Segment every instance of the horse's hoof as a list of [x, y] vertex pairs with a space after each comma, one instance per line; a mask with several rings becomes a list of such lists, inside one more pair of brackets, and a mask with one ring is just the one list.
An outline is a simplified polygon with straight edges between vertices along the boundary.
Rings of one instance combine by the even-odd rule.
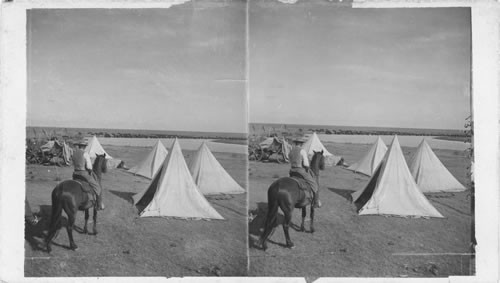
[[257, 243], [256, 247], [259, 248], [264, 251], [267, 249], [267, 244], [265, 242], [261, 241], [257, 242]]
[[301, 227], [300, 230], [300, 232], [305, 232], [306, 231], [304, 227]]
[[70, 250], [77, 251], [78, 250], [78, 246], [74, 245], [75, 246], [71, 246], [70, 249]]
[[292, 249], [296, 248], [294, 247], [296, 246], [292, 243], [288, 243], [290, 244], [287, 244], [287, 248]]

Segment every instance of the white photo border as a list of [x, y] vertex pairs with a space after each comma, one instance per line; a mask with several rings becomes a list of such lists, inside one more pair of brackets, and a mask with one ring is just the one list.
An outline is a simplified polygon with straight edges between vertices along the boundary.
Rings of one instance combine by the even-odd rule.
[[[25, 160], [27, 69], [26, 47], [27, 39], [27, 10], [57, 8], [63, 9], [104, 8], [138, 9], [143, 8], [167, 8], [190, 0], [143, 1], [133, 0], [88, 1], [82, 0], [71, 1], [67, 0], [14, 0], [1, 3], [0, 22], [0, 158], [0, 281], [17, 282], [134, 282], [138, 280], [152, 282], [213, 282], [264, 282], [306, 282], [305, 278], [261, 278], [257, 277], [219, 278], [186, 277], [182, 278], [142, 277], [24, 278], [24, 232]], [[446, 278], [321, 278], [316, 282], [408, 282], [412, 281], [439, 282], [499, 282], [499, 234], [500, 190], [499, 119], [500, 29], [500, 4], [494, 1], [355, 1], [351, 4], [353, 8], [413, 8], [436, 7], [471, 7], [472, 43], [472, 71], [474, 127], [475, 178], [476, 240], [476, 276], [453, 276]], [[251, 95], [247, 93], [247, 102]]]

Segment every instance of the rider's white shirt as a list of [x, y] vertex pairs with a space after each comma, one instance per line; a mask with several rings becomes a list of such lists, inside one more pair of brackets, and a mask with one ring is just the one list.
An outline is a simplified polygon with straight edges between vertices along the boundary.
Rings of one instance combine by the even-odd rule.
[[307, 152], [303, 149], [300, 150], [300, 154], [302, 157], [302, 162], [304, 167], [308, 167], [310, 166], [307, 153], [305, 153]]
[[85, 165], [86, 169], [91, 170], [92, 170], [92, 164], [90, 156], [88, 153], [89, 152], [84, 152], [83, 156], [85, 160]]

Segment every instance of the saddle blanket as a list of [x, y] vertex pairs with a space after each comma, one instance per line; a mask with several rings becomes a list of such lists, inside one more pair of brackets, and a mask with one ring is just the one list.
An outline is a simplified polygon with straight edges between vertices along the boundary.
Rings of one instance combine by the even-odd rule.
[[301, 190], [304, 192], [305, 196], [305, 198], [294, 206], [298, 208], [303, 207], [309, 203], [307, 202], [312, 203], [313, 201], [313, 193], [312, 189], [308, 183], [307, 182], [307, 181], [301, 178], [295, 177], [288, 177], [290, 178], [297, 182], [300, 189]]
[[90, 185], [89, 183], [83, 180], [75, 179], [72, 180], [82, 185], [81, 186], [83, 191], [88, 194], [89, 198], [89, 200], [94, 201], [96, 201], [96, 193]]

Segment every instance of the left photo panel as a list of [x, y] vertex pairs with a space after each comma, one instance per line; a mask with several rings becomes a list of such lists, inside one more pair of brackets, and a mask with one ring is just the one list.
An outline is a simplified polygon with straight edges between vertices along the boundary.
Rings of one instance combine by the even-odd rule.
[[25, 242], [24, 273], [26, 277], [163, 276], [168, 277], [201, 276], [247, 276], [247, 270], [247, 107], [245, 67], [245, 1], [185, 2], [168, 8], [148, 9], [32, 9], [27, 11], [27, 79]]

